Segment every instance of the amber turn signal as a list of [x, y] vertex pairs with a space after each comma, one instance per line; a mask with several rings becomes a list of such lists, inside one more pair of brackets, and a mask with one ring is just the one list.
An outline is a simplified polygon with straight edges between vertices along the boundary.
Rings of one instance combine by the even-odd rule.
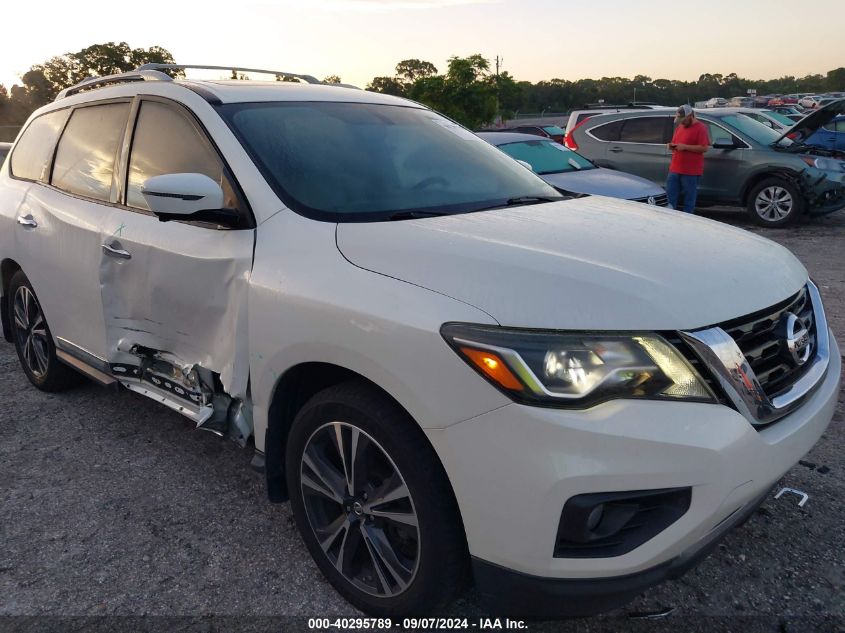
[[461, 346], [459, 349], [482, 373], [504, 388], [513, 391], [523, 391], [523, 385], [511, 371], [501, 357], [495, 353], [487, 350], [480, 350]]

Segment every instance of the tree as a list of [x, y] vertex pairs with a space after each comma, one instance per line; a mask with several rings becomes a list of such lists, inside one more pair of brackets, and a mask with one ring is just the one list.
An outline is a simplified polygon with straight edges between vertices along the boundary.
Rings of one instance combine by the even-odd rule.
[[410, 59], [399, 62], [396, 66], [396, 77], [408, 84], [412, 84], [419, 79], [431, 77], [437, 75], [438, 71], [436, 67], [430, 62], [416, 59]]
[[366, 90], [376, 92], [397, 96], [406, 96], [406, 87], [399, 79], [392, 77], [380, 76], [378, 77], [374, 77], [370, 83], [366, 85]]
[[[34, 65], [22, 78], [23, 83], [32, 102], [41, 105], [52, 100], [59, 91], [92, 76], [102, 76], [130, 71], [145, 63], [175, 63], [172, 54], [162, 47], [154, 46], [147, 49], [140, 48], [132, 49], [126, 42], [94, 44], [77, 52], [54, 57], [41, 64]], [[168, 71], [172, 75], [182, 71]]]
[[841, 67], [827, 72], [826, 77], [827, 89], [831, 91], [841, 91], [845, 90], [845, 67]]
[[323, 79], [323, 82], [327, 84], [338, 84], [342, 83], [341, 78], [337, 75], [329, 75]]

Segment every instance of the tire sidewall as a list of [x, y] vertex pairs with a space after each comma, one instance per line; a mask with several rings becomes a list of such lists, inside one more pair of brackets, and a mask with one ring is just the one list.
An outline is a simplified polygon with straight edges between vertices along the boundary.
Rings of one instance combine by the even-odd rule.
[[[747, 207], [747, 211], [750, 216], [758, 225], [766, 227], [784, 227], [793, 224], [804, 213], [805, 202], [798, 188], [792, 183], [782, 178], [774, 177], [765, 179], [753, 187], [749, 195]], [[756, 201], [759, 194], [765, 189], [770, 187], [780, 187], [787, 191], [792, 197], [793, 205], [791, 212], [784, 218], [773, 221], [767, 220], [758, 214], [756, 208]]]
[[[431, 469], [425, 462], [425, 457], [411, 453], [405, 443], [386, 430], [385, 425], [387, 421], [347, 402], [307, 403], [296, 417], [287, 442], [285, 463], [287, 480], [293, 514], [301, 535], [318, 567], [340, 593], [351, 603], [366, 613], [384, 617], [403, 615], [423, 614], [438, 580], [438, 568], [444, 554], [437, 537], [437, 526], [445, 519], [428, 497], [427, 478], [431, 477]], [[330, 422], [343, 422], [357, 427], [375, 439], [397, 467], [410, 491], [419, 523], [419, 556], [416, 574], [409, 588], [397, 596], [380, 598], [361, 591], [344, 578], [326, 556], [312, 531], [305, 509], [300, 482], [301, 457], [308, 440], [317, 429]]]
[[[23, 370], [32, 384], [39, 388], [43, 388], [50, 384], [51, 378], [56, 372], [58, 360], [56, 354], [55, 346], [51, 332], [38, 297], [28, 278], [22, 271], [18, 271], [12, 278], [10, 283], [7, 308], [9, 316], [9, 322], [14, 346]], [[28, 366], [21, 349], [17, 334], [17, 328], [15, 324], [14, 309], [15, 297], [20, 287], [26, 287], [31, 293], [37, 304], [43, 318], [47, 337], [47, 346], [48, 352], [47, 356], [48, 364], [47, 371], [41, 376], [35, 375]]]

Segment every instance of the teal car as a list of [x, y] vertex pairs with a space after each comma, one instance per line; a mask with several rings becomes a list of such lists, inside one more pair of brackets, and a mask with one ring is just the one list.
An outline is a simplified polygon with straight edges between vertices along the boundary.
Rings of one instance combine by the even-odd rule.
[[[754, 221], [763, 226], [787, 226], [802, 216], [829, 213], [845, 208], [845, 152], [808, 144], [807, 140], [817, 130], [845, 111], [845, 99], [840, 99], [810, 114], [786, 130], [777, 131], [735, 110], [723, 109], [696, 110], [696, 117], [708, 126], [712, 146], [705, 155], [705, 169], [698, 188], [699, 205], [724, 204], [743, 206]], [[667, 147], [674, 130], [674, 112], [642, 111], [599, 115], [586, 120], [573, 131], [570, 147], [600, 166], [635, 174], [665, 185], [671, 154]]]

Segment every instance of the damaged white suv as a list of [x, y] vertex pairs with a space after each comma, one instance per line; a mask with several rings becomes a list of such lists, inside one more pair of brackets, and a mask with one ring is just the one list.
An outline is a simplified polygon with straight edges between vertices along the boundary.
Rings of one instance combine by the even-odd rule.
[[32, 115], [0, 173], [0, 246], [3, 330], [35, 387], [53, 392], [80, 375], [149, 396], [209, 429], [246, 444], [251, 436], [273, 501], [290, 500], [297, 525], [318, 566], [340, 593], [365, 612], [379, 615], [428, 614], [448, 603], [471, 577], [496, 610], [538, 617], [594, 613], [623, 603], [650, 585], [678, 575], [701, 558], [725, 532], [749, 516], [778, 479], [814, 445], [831, 419], [838, 393], [841, 353], [828, 329], [819, 292], [798, 260], [777, 244], [721, 224], [632, 202], [596, 197], [564, 199], [535, 175], [452, 121], [408, 100], [342, 87], [283, 82], [174, 80], [153, 67], [81, 84]]

